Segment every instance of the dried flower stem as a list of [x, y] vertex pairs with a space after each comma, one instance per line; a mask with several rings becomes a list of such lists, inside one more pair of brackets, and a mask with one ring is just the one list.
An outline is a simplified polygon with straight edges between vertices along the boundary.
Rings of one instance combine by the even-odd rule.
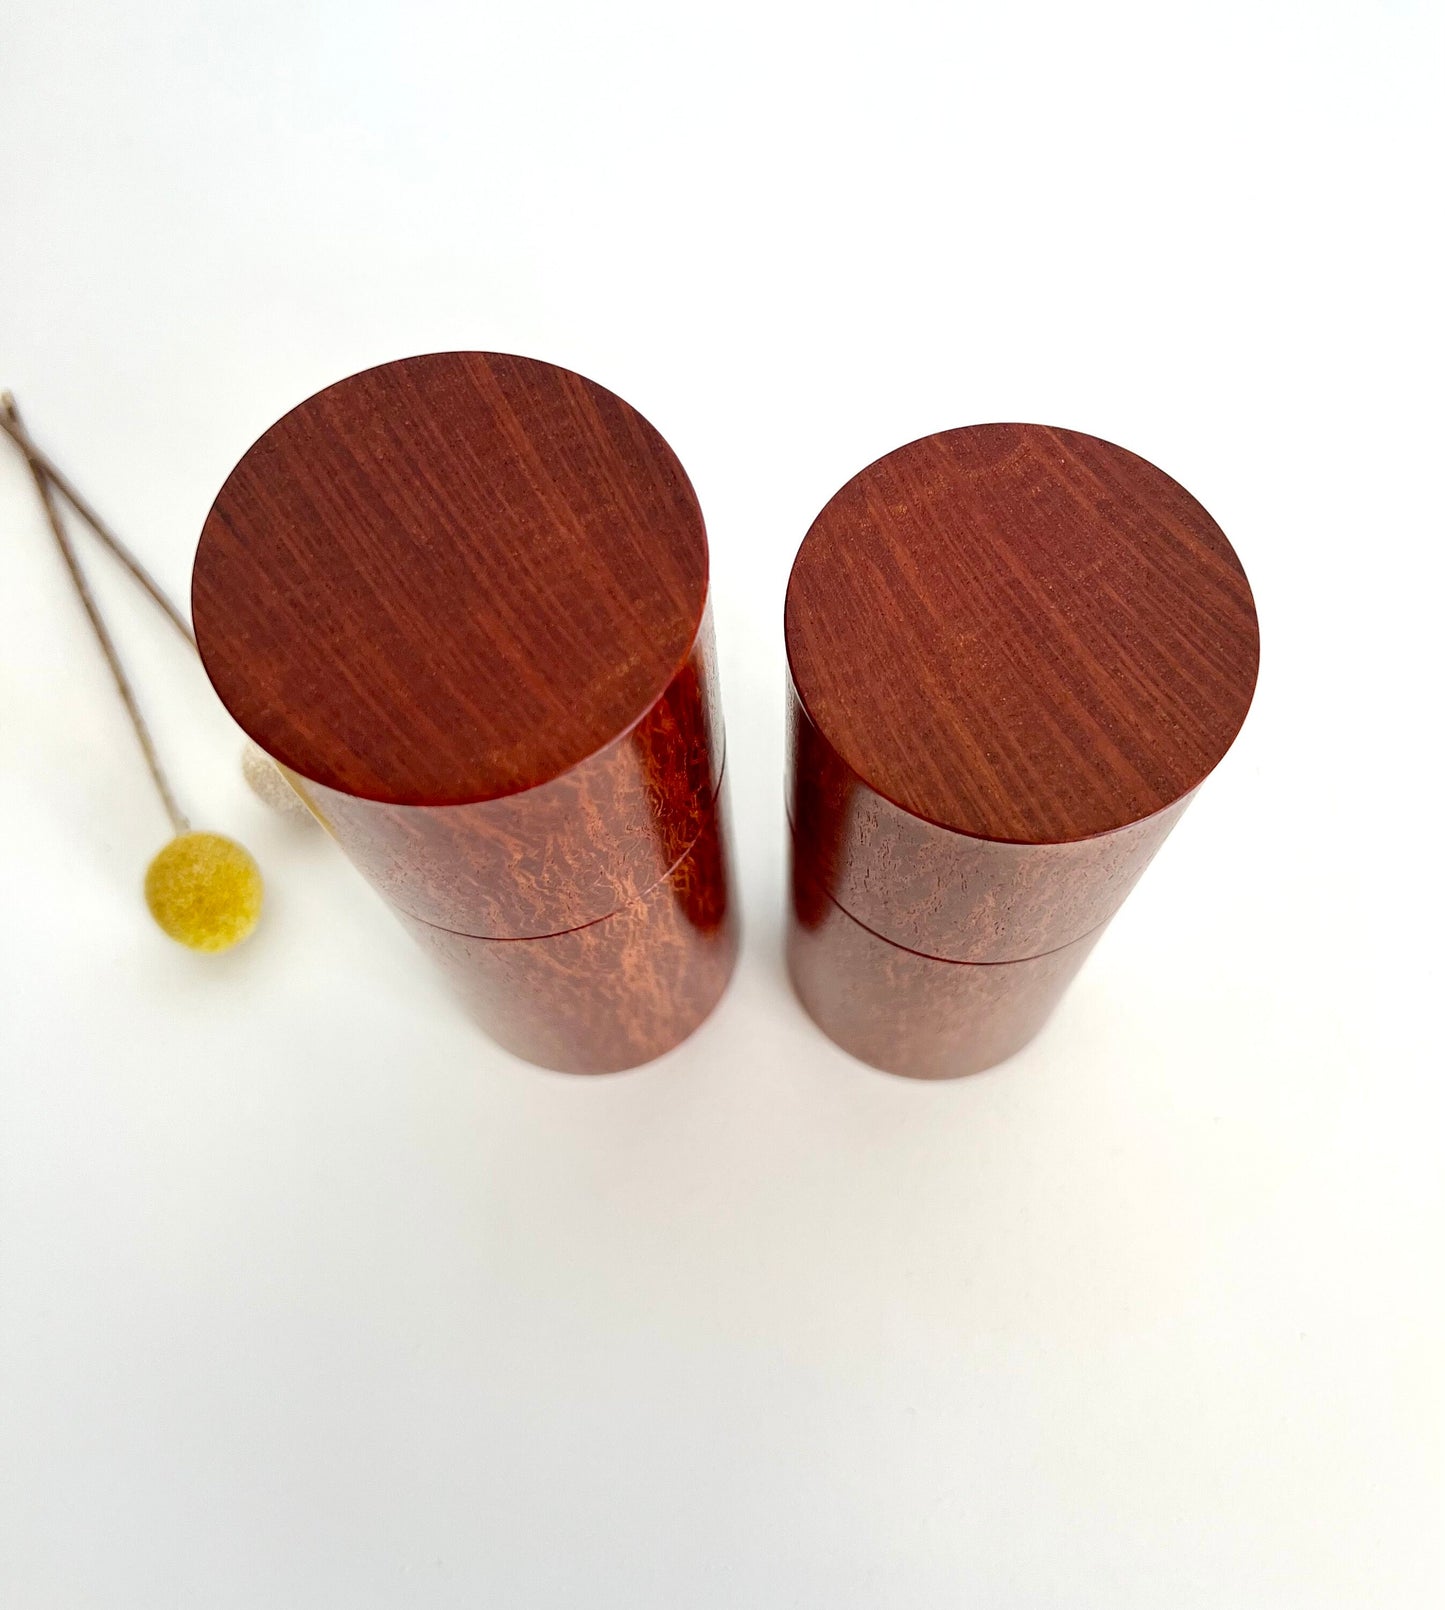
[[192, 648], [196, 646], [193, 630], [181, 610], [135, 555], [107, 525], [48, 456], [37, 447], [12, 406], [6, 406], [0, 425], [25, 455], [33, 470], [37, 467], [105, 546], [126, 569], [159, 607]]
[[[189, 832], [189, 823], [178, 805], [163, 768], [129, 680], [56, 507], [50, 481], [62, 485], [30, 445], [12, 396], [7, 391], [0, 399], [7, 431], [25, 456], [52, 531], [71, 578], [113, 676], [174, 832], [178, 835]], [[164, 599], [138, 565], [127, 565], [158, 601]], [[173, 614], [173, 607], [166, 600], [167, 614]], [[180, 622], [189, 639], [189, 628]], [[86, 522], [96, 525], [88, 514]]]

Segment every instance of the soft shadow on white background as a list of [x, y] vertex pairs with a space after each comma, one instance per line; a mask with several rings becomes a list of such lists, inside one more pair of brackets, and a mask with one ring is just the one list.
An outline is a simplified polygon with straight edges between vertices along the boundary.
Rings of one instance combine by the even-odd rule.
[[[1419, 1610], [1440, 1588], [1440, 1102], [1426, 1047], [1435, 974], [1438, 525], [1438, 14], [1410, 5], [659, 5], [13, 4], [0, 74], [5, 275], [0, 370], [39, 435], [180, 594], [205, 510], [236, 457], [282, 410], [340, 375], [404, 353], [459, 346], [519, 351], [577, 368], [627, 397], [665, 433], [695, 480], [709, 523], [747, 949], [724, 1005], [688, 1045], [647, 1070], [590, 1082], [536, 1072], [479, 1039], [378, 902], [323, 839], [270, 818], [239, 781], [237, 738], [195, 667], [99, 559], [91, 565], [194, 817], [253, 846], [272, 890], [264, 930], [233, 956], [196, 959], [151, 930], [137, 885], [166, 828], [15, 458], [0, 458], [0, 819], [5, 895], [0, 1090], [0, 1601], [19, 1610], [442, 1607], [1238, 1607]], [[1121, 441], [1181, 479], [1230, 533], [1257, 590], [1265, 660], [1251, 721], [1034, 1047], [1000, 1070], [947, 1087], [902, 1083], [852, 1064], [805, 1021], [781, 975], [783, 583], [812, 515], [866, 461], [926, 431], [1001, 418], [1061, 424]]]

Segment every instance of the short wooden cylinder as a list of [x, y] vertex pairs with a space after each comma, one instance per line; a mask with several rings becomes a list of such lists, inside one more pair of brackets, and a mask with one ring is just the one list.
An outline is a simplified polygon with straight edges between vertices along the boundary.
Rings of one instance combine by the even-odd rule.
[[308, 399], [264, 434], [230, 475], [205, 523], [194, 572], [193, 607], [200, 652], [219, 695], [245, 732], [277, 761], [336, 840], [458, 986], [484, 1028], [521, 1056], [565, 1071], [628, 1067], [669, 1050], [705, 1017], [727, 981], [734, 951], [722, 793], [724, 747], [707, 592], [707, 539], [693, 490], [663, 438], [623, 400], [566, 369], [504, 354], [447, 353], [408, 359], [357, 374]]
[[801, 1000], [827, 1034], [859, 1058], [894, 1072], [932, 1078], [971, 1073], [1003, 1059], [1029, 1042], [1244, 720], [1258, 671], [1258, 633], [1251, 593], [1234, 551], [1207, 512], [1177, 484], [1138, 456], [1080, 433], [1011, 424], [945, 432], [897, 450], [858, 475], [826, 506], [803, 543], [789, 585], [785, 623], [790, 670], [787, 798], [793, 862], [789, 966]]

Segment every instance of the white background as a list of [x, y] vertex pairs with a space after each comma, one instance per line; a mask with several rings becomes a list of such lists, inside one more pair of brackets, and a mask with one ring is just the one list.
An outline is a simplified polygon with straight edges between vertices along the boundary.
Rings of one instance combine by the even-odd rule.
[[[4, 1063], [0, 1076], [0, 1602], [9, 1610], [368, 1610], [372, 1607], [1009, 1607], [1433, 1607], [1441, 1588], [1440, 1055], [1433, 1057], [1438, 823], [1440, 13], [1407, 4], [609, 4], [6, 3], [0, 61], [0, 370], [38, 434], [182, 596], [201, 519], [233, 460], [278, 413], [333, 378], [398, 355], [453, 346], [515, 350], [581, 369], [646, 412], [690, 469], [710, 525], [746, 947], [733, 988], [692, 1042], [646, 1070], [588, 1082], [534, 1071], [479, 1038], [372, 894], [320, 834], [273, 819], [238, 780], [238, 737], [179, 645], [99, 558], [92, 564], [192, 816], [247, 841], [266, 867], [271, 905], [255, 940], [219, 960], [186, 954], [149, 926], [138, 882], [166, 827], [15, 456], [0, 452]], [[1265, 640], [1259, 695], [1246, 730], [1034, 1046], [1003, 1069], [949, 1086], [899, 1082], [850, 1062], [803, 1018], [781, 972], [783, 583], [816, 510], [862, 464], [924, 431], [1001, 418], [1065, 424], [1125, 443], [1184, 481], [1229, 532], [1254, 581]]]

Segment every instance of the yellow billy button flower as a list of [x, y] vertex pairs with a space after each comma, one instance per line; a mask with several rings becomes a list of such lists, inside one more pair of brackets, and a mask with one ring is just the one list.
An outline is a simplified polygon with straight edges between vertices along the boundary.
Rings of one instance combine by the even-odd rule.
[[183, 945], [201, 952], [221, 952], [246, 938], [254, 929], [261, 913], [264, 885], [258, 865], [244, 846], [220, 834], [190, 830], [172, 839], [152, 860], [145, 876], [145, 897], [152, 916], [165, 933]]

